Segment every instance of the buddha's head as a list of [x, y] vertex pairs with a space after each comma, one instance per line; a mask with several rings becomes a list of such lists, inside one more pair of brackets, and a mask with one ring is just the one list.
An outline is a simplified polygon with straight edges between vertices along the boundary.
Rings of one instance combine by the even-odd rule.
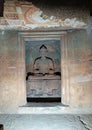
[[40, 52], [41, 56], [46, 56], [46, 55], [48, 51], [46, 46], [44, 45], [43, 44], [40, 48]]

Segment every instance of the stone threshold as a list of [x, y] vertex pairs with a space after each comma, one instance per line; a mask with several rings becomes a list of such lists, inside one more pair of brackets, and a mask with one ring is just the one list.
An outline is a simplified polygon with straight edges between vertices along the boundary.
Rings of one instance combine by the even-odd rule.
[[18, 109], [18, 114], [92, 114], [92, 108], [90, 107], [82, 108], [74, 107], [70, 107], [66, 105], [64, 105], [60, 103], [51, 103], [53, 104], [49, 103], [30, 103], [29, 105], [29, 103], [23, 106], [20, 106]]

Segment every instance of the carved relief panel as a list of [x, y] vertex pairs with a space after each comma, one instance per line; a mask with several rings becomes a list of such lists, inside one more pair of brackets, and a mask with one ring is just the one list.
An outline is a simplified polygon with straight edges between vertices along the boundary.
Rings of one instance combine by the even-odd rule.
[[25, 53], [26, 71], [26, 81], [27, 93], [27, 97], [61, 97], [61, 63], [61, 43], [60, 39], [39, 39], [35, 40], [31, 40], [25, 41]]

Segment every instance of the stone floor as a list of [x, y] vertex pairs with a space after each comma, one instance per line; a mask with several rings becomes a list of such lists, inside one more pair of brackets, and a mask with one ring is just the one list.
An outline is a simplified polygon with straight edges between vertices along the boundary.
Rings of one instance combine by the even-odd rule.
[[36, 115], [32, 114], [34, 115], [0, 115], [0, 124], [3, 124], [4, 126], [4, 130], [92, 130], [92, 115], [64, 115], [66, 114], [62, 115]]

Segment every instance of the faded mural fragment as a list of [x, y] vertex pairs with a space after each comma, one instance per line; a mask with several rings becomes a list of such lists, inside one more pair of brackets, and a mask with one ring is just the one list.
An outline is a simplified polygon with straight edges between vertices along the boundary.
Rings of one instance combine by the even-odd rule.
[[64, 20], [60, 19], [57, 19], [57, 18], [53, 16], [49, 17], [47, 15], [43, 14], [43, 13], [40, 9], [35, 6], [30, 2], [14, 1], [5, 1], [4, 6], [4, 17], [0, 18], [0, 29], [18, 29], [25, 30], [37, 28], [41, 28], [58, 27], [66, 27], [79, 28], [87, 26], [85, 25], [87, 24], [82, 21], [77, 20], [77, 18], [72, 18], [70, 19], [68, 18]]

